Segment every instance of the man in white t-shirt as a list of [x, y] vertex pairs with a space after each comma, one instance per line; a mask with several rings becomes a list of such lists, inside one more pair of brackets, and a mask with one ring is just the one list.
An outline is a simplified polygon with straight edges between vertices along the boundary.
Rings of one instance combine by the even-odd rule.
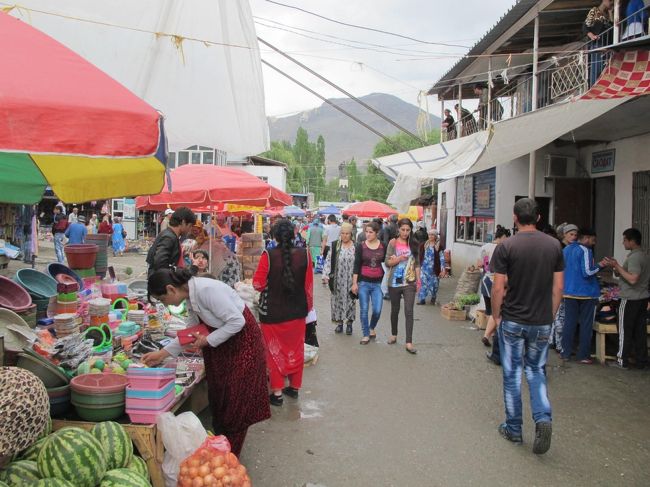
[[339, 239], [340, 235], [340, 228], [338, 224], [337, 219], [335, 215], [331, 214], [328, 218], [328, 224], [324, 230], [322, 250], [322, 254], [324, 259], [326, 259], [332, 244]]

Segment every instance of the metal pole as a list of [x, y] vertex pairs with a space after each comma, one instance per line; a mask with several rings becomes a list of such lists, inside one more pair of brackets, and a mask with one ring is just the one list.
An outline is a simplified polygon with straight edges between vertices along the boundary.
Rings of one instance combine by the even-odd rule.
[[[533, 57], [532, 95], [532, 109], [533, 111], [537, 109], [537, 93], [538, 73], [539, 27], [539, 15], [537, 15], [534, 20], [534, 34]], [[528, 197], [534, 200], [535, 196], [536, 166], [536, 154], [534, 150], [529, 155], [529, 174]]]
[[459, 108], [456, 114], [457, 114], [457, 120], [456, 124], [457, 128], [456, 132], [456, 137], [459, 138], [461, 137], [462, 127], [463, 123], [462, 122], [462, 84], [459, 83], [458, 88], [459, 89], [458, 106]]
[[613, 37], [612, 44], [616, 44], [619, 42], [620, 38], [620, 0], [614, 0], [614, 16]]
[[[442, 141], [446, 141], [447, 139], [447, 134], [448, 134], [447, 130], [441, 127], [441, 135], [440, 140]], [[445, 97], [441, 98], [441, 121], [444, 121], [445, 118], [444, 113], [444, 98]]]
[[488, 57], [488, 102], [487, 112], [486, 129], [490, 123], [491, 119], [492, 103], [492, 61], [491, 57]]

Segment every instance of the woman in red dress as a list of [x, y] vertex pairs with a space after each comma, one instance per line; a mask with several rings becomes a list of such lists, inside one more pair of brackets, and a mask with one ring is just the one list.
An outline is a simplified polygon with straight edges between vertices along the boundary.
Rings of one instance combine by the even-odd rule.
[[102, 217], [102, 221], [99, 226], [98, 231], [99, 234], [109, 234], [109, 235], [113, 233], [113, 229], [110, 215], [106, 214]]
[[[178, 305], [185, 300], [191, 324], [203, 323], [213, 330], [208, 336], [197, 335], [189, 346], [201, 349], [203, 354], [214, 433], [225, 435], [228, 439], [233, 453], [239, 457], [249, 426], [270, 417], [264, 344], [257, 321], [236, 292], [223, 282], [208, 277], [195, 277], [196, 267], [188, 269], [161, 269], [153, 273], [148, 281], [148, 294], [166, 305]], [[178, 356], [183, 350], [177, 339], [162, 350], [143, 355], [142, 360], [148, 366], [157, 365], [169, 356]]]
[[[289, 220], [283, 219], [275, 223], [272, 230], [272, 235], [278, 243], [277, 247], [263, 253], [253, 280], [254, 288], [263, 293], [260, 299], [260, 320], [261, 328], [267, 347], [267, 365], [270, 376], [270, 385], [272, 392], [270, 396], [271, 405], [279, 406], [283, 404], [283, 393], [292, 398], [297, 398], [302, 384], [304, 361], [305, 318], [313, 306], [313, 278], [312, 261], [306, 248], [293, 248], [294, 228]], [[288, 377], [289, 386], [285, 387], [285, 382]]]

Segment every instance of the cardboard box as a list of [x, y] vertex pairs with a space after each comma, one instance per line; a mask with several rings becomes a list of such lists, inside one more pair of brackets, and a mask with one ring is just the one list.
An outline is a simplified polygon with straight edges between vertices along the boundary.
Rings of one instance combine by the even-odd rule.
[[448, 320], [453, 321], [466, 321], [466, 310], [457, 310], [450, 308], [444, 305], [441, 309], [441, 313], [442, 317]]
[[478, 329], [482, 330], [486, 329], [488, 320], [489, 317], [485, 314], [485, 310], [477, 310], [476, 313], [475, 323]]

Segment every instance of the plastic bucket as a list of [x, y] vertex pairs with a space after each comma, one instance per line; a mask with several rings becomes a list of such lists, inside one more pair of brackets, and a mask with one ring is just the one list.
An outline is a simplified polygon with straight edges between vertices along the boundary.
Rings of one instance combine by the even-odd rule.
[[95, 261], [98, 251], [98, 246], [95, 244], [69, 244], [64, 247], [64, 249], [68, 263], [71, 269], [88, 269], [94, 267]]

